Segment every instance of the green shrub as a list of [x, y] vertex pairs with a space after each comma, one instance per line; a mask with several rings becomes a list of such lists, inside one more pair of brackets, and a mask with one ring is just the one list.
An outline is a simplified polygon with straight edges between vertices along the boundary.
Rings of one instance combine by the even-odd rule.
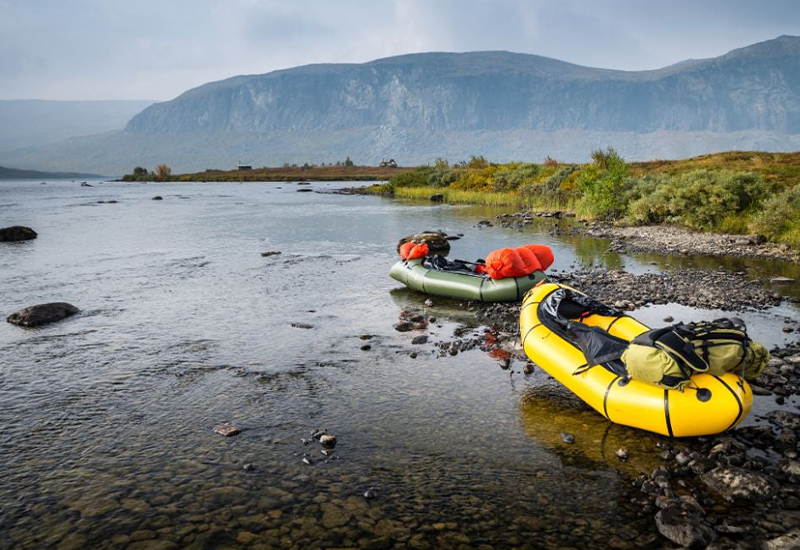
[[696, 170], [675, 176], [653, 176], [637, 179], [627, 194], [630, 202], [628, 217], [631, 222], [638, 224], [661, 223], [678, 223], [693, 229], [718, 229], [724, 224], [727, 229], [741, 230], [746, 224], [740, 222], [744, 214], [754, 211], [764, 190], [764, 183], [758, 175], [744, 172]]
[[599, 218], [614, 218], [624, 214], [627, 207], [627, 195], [625, 186], [627, 173], [627, 166], [624, 161], [610, 146], [606, 151], [595, 151], [592, 155], [595, 162], [584, 169], [577, 178], [576, 185], [582, 194], [585, 206], [590, 213]]
[[800, 185], [787, 189], [771, 197], [765, 202], [761, 211], [754, 219], [754, 229], [773, 240], [787, 242], [795, 246], [800, 245]]
[[434, 169], [428, 166], [423, 166], [411, 172], [402, 173], [394, 175], [389, 181], [393, 188], [404, 187], [423, 187], [429, 185], [429, 176]]
[[492, 184], [493, 190], [500, 192], [508, 192], [515, 191], [525, 184], [534, 181], [540, 170], [540, 165], [524, 163], [512, 163], [501, 166], [494, 174]]
[[562, 187], [563, 182], [579, 168], [575, 165], [571, 165], [556, 171], [548, 177], [542, 182], [533, 181], [524, 185], [521, 189], [522, 195], [527, 198], [543, 198], [558, 201], [562, 201], [566, 199], [568, 194]]

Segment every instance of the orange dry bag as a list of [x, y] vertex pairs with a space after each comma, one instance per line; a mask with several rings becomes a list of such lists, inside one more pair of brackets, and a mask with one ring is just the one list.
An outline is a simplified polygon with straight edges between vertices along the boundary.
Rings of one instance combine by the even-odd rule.
[[527, 274], [533, 273], [535, 271], [541, 271], [542, 267], [536, 255], [529, 249], [523, 246], [515, 248], [515, 249], [524, 263]]
[[533, 252], [536, 256], [541, 266], [541, 270], [545, 270], [552, 265], [554, 258], [552, 250], [547, 245], [533, 244], [528, 244], [523, 247]]
[[416, 246], [414, 242], [407, 242], [400, 246], [399, 253], [402, 259], [404, 260], [408, 259], [410, 251]]
[[491, 252], [487, 255], [485, 271], [493, 279], [499, 279], [513, 277], [520, 277], [528, 274], [523, 261], [515, 250], [510, 248], [503, 248]]
[[425, 243], [414, 245], [408, 253], [407, 259], [418, 259], [423, 258], [427, 256], [429, 252], [429, 246]]

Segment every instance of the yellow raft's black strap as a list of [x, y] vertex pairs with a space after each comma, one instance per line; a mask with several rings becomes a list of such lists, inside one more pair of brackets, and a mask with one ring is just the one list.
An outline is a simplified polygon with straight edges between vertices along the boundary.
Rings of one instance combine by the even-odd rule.
[[610, 332], [611, 329], [614, 324], [618, 321], [623, 318], [628, 317], [627, 315], [623, 314], [616, 318], [609, 324], [605, 330], [606, 332]]
[[536, 305], [540, 303], [541, 302], [527, 302], [523, 304], [520, 310], [520, 312], [530, 305]]
[[592, 365], [588, 363], [583, 363], [585, 364], [580, 365], [573, 371], [572, 375], [575, 376], [587, 371], [596, 365]]
[[524, 349], [525, 343], [528, 336], [534, 329], [542, 325], [542, 323], [538, 323], [529, 328], [528, 330], [522, 339], [523, 350]]
[[738, 422], [744, 411], [743, 410], [742, 402], [737, 394], [722, 378], [715, 375], [711, 375], [716, 379], [733, 395], [737, 403], [739, 408], [739, 412], [734, 420], [731, 424], [725, 431], [727, 431], [734, 427]]
[[671, 423], [669, 408], [669, 390], [665, 389], [664, 392], [664, 407], [666, 424], [669, 436], [674, 437], [673, 429]]

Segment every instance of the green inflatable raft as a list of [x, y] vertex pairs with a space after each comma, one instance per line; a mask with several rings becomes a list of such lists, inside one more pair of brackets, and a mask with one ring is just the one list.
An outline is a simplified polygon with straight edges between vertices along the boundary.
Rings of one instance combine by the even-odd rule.
[[541, 270], [522, 277], [512, 277], [501, 279], [493, 279], [486, 275], [470, 273], [465, 270], [461, 271], [442, 270], [429, 267], [422, 258], [397, 261], [390, 270], [391, 277], [410, 288], [427, 294], [486, 302], [504, 302], [521, 300], [524, 294], [545, 278], [545, 274]]

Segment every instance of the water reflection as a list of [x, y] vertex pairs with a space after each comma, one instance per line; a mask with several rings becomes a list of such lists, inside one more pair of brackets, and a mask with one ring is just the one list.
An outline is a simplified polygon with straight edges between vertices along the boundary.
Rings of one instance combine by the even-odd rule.
[[[528, 388], [521, 397], [518, 410], [520, 420], [527, 436], [537, 443], [558, 455], [565, 464], [590, 470], [599, 467], [611, 468], [633, 476], [643, 473], [650, 473], [658, 464], [656, 443], [660, 438], [650, 433], [625, 427], [609, 421], [590, 408], [560, 385], [550, 383]], [[561, 434], [571, 434], [574, 438], [574, 444], [565, 444]], [[628, 460], [621, 460], [615, 453], [620, 449], [626, 449]]]

